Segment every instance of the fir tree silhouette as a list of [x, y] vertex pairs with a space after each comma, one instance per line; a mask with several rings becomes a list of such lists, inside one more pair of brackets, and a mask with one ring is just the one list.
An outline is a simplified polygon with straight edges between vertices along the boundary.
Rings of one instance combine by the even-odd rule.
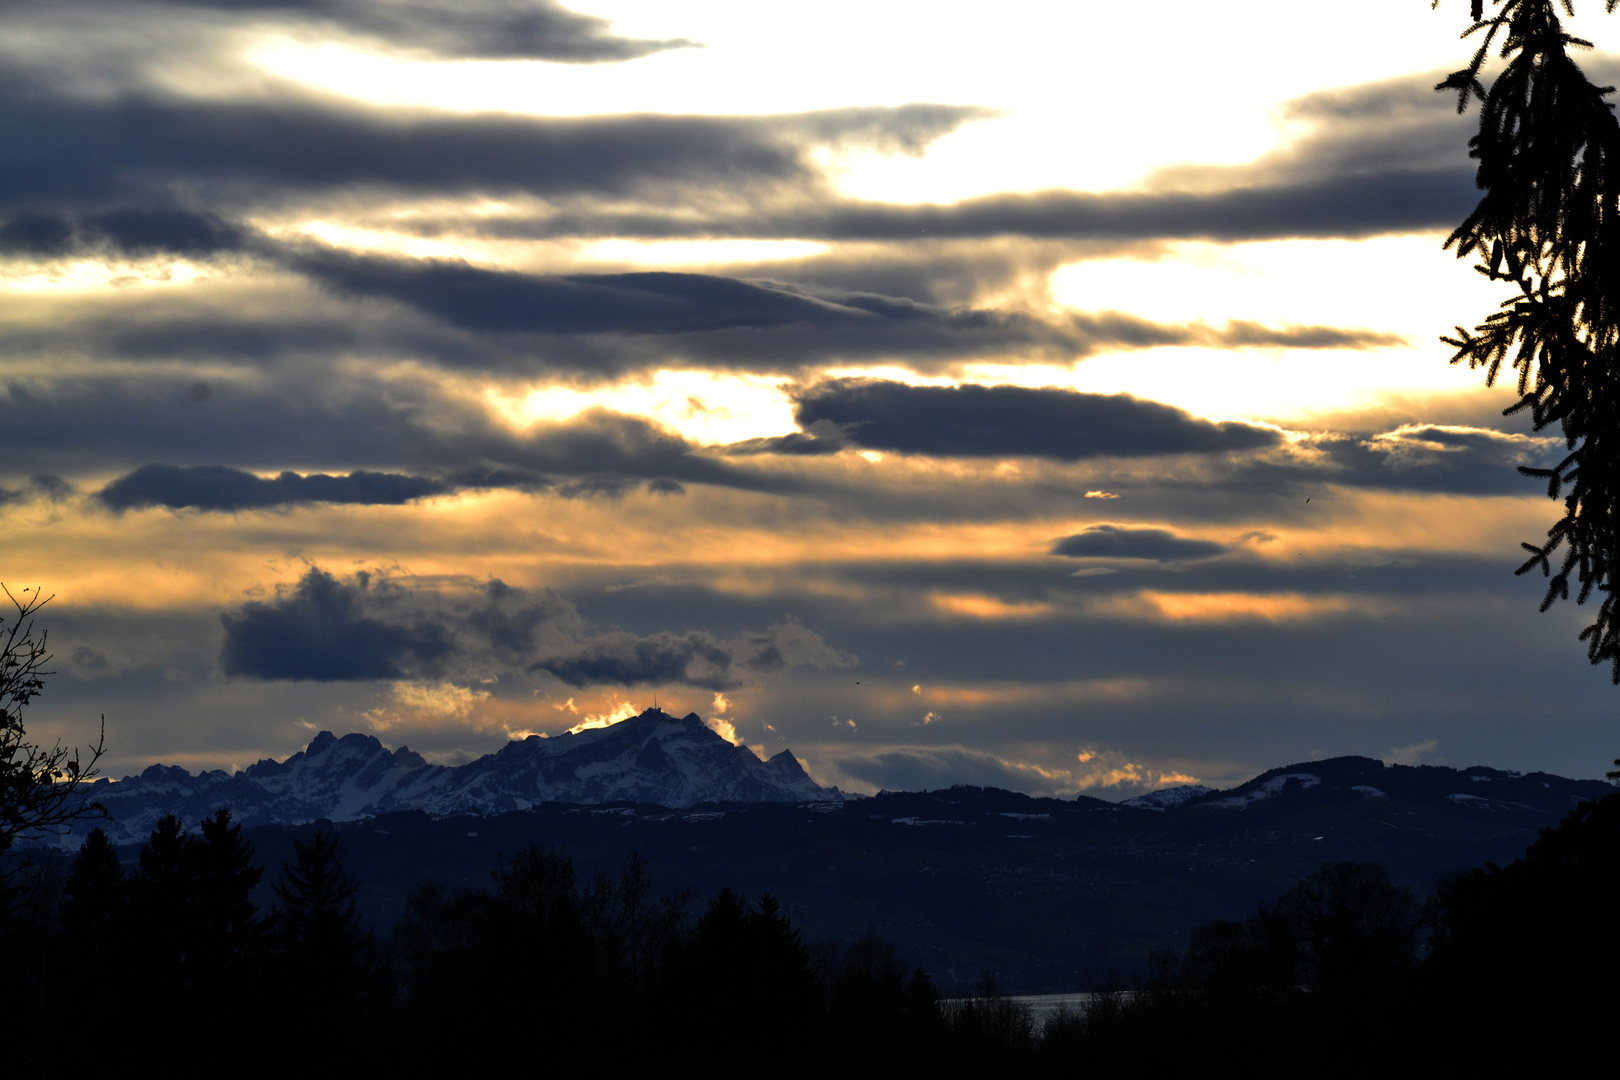
[[[1554, 0], [1492, 0], [1497, 12], [1485, 19], [1483, 0], [1471, 0], [1472, 25], [1464, 34], [1482, 39], [1470, 62], [1436, 87], [1457, 92], [1459, 113], [1475, 98], [1482, 102], [1479, 132], [1469, 143], [1484, 194], [1475, 210], [1445, 241], [1460, 258], [1475, 256], [1481, 274], [1514, 287], [1500, 309], [1474, 328], [1443, 339], [1455, 349], [1453, 361], [1484, 368], [1487, 384], [1494, 384], [1505, 363], [1517, 370], [1518, 401], [1507, 413], [1529, 410], [1536, 431], [1559, 424], [1568, 454], [1550, 469], [1521, 468], [1520, 472], [1546, 481], [1549, 498], [1563, 499], [1564, 512], [1541, 545], [1523, 544], [1530, 557], [1517, 571], [1520, 575], [1538, 568], [1550, 579], [1540, 610], [1569, 597], [1571, 576], [1578, 582], [1577, 604], [1600, 596], [1596, 619], [1580, 633], [1592, 664], [1611, 663], [1613, 680], [1620, 685], [1620, 618], [1614, 576], [1620, 553], [1620, 214], [1620, 126], [1606, 97], [1614, 88], [1593, 85], [1568, 53], [1591, 45], [1564, 32]], [[1506, 65], [1487, 90], [1479, 76], [1497, 44]]]
[[95, 828], [81, 845], [63, 885], [63, 898], [58, 915], [59, 943], [55, 953], [71, 972], [97, 972], [97, 992], [76, 996], [75, 1037], [81, 1051], [91, 1058], [125, 1044], [127, 1037], [125, 999], [131, 987], [127, 972], [130, 949], [130, 888], [116, 849], [103, 829]]
[[132, 946], [137, 952], [136, 962], [149, 972], [157, 990], [153, 1000], [189, 1001], [189, 979], [196, 940], [194, 862], [188, 856], [188, 839], [181, 820], [173, 814], [162, 816], [138, 856], [139, 869], [129, 882], [132, 923]]
[[257, 909], [250, 896], [263, 875], [263, 868], [253, 864], [253, 847], [241, 839], [241, 824], [231, 824], [230, 809], [222, 807], [200, 824], [200, 838], [192, 839], [189, 850], [195, 879], [198, 935], [212, 962], [224, 964], [244, 955], [251, 949], [258, 930]]
[[69, 942], [75, 963], [99, 968], [112, 958], [124, 934], [128, 892], [126, 878], [116, 850], [103, 829], [94, 828], [81, 845], [64, 883], [64, 897], [59, 916], [64, 939]]
[[294, 839], [295, 859], [283, 865], [274, 889], [276, 904], [273, 916], [276, 941], [284, 960], [320, 993], [342, 992], [340, 985], [354, 969], [364, 951], [364, 934], [354, 897], [359, 885], [345, 874], [340, 845], [333, 834], [320, 828], [306, 841]]
[[297, 1047], [285, 1046], [286, 1066], [309, 1070], [312, 1059], [320, 1064], [317, 1071], [342, 1072], [365, 1060], [367, 1043], [385, 1020], [390, 988], [384, 963], [371, 933], [362, 924], [355, 899], [359, 885], [345, 872], [341, 846], [333, 833], [321, 827], [307, 840], [294, 839], [294, 858], [284, 863], [273, 887], [275, 905], [270, 919], [271, 977], [275, 1000], [269, 1011], [291, 1030], [299, 1031]]
[[813, 982], [809, 966], [809, 953], [770, 895], [763, 896], [756, 910], [729, 887], [715, 896], [696, 925], [680, 959], [677, 977], [682, 985], [683, 1029], [701, 1031], [706, 1015], [723, 1015], [730, 1021], [725, 1041], [710, 1047], [713, 1065], [720, 1068], [747, 1068], [752, 1061], [781, 1055], [781, 1048], [803, 1043], [814, 1015]]

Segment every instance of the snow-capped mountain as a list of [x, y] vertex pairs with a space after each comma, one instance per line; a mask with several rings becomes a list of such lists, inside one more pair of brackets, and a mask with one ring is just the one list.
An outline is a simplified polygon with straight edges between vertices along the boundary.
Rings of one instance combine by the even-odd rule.
[[116, 783], [99, 779], [87, 795], [107, 808], [111, 820], [82, 821], [74, 832], [82, 834], [99, 825], [119, 844], [144, 839], [164, 814], [175, 813], [191, 825], [223, 805], [231, 808], [234, 819], [249, 825], [351, 820], [393, 811], [420, 810], [437, 816], [461, 812], [492, 813], [525, 809], [542, 802], [581, 803], [636, 802], [682, 809], [703, 802], [839, 802], [839, 789], [817, 786], [787, 749], [765, 761], [746, 747], [731, 745], [694, 714], [679, 718], [653, 709], [610, 726], [547, 738], [531, 736], [459, 767], [435, 766], [405, 747], [390, 751], [376, 737], [355, 733], [339, 738], [325, 731], [285, 761], [265, 760], [233, 775], [217, 769], [194, 776], [181, 767], [156, 765]]

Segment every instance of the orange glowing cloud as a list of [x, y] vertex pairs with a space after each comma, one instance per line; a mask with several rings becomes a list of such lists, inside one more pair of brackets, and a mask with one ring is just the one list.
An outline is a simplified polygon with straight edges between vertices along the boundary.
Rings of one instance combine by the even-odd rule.
[[987, 595], [977, 594], [935, 594], [929, 599], [935, 608], [954, 615], [961, 615], [979, 619], [1020, 619], [1041, 617], [1050, 614], [1053, 610], [1052, 605], [1034, 601], [1009, 603]]
[[1244, 620], [1295, 621], [1343, 613], [1370, 603], [1342, 596], [1308, 596], [1298, 593], [1259, 594], [1255, 593], [1177, 593], [1144, 591], [1113, 604], [1116, 610], [1123, 608], [1124, 612], [1141, 613], [1177, 621], [1215, 622]]

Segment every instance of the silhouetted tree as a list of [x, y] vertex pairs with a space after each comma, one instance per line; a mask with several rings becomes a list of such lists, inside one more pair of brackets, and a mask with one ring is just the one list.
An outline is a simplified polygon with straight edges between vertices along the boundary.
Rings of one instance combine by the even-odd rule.
[[117, 851], [103, 830], [97, 827], [81, 845], [64, 884], [60, 921], [78, 963], [97, 966], [110, 956], [124, 932], [123, 924], [127, 903], [127, 882]]
[[23, 591], [22, 600], [0, 585], [15, 612], [0, 625], [0, 853], [5, 853], [20, 836], [60, 827], [71, 820], [103, 812], [100, 806], [84, 802], [81, 783], [94, 777], [105, 746], [105, 722], [99, 742], [88, 749], [90, 758], [57, 745], [48, 750], [29, 741], [22, 720], [22, 710], [43, 690], [45, 669], [51, 658], [46, 646], [47, 632], [35, 629], [34, 615], [50, 601], [36, 589]]
[[595, 947], [597, 970], [607, 993], [636, 1001], [651, 991], [674, 946], [680, 940], [692, 894], [685, 892], [655, 896], [645, 857], [633, 851], [626, 866], [617, 874], [601, 871], [582, 897], [582, 910], [586, 926]]
[[130, 933], [128, 883], [116, 849], [102, 829], [96, 827], [81, 845], [63, 885], [63, 898], [58, 915], [60, 939], [58, 958], [80, 983], [94, 979], [94, 992], [74, 994], [74, 1009], [59, 1011], [72, 1017], [75, 1044], [89, 1059], [124, 1044], [126, 1035], [127, 955]]
[[257, 930], [257, 908], [250, 896], [263, 875], [263, 868], [253, 864], [253, 847], [241, 839], [242, 825], [231, 823], [230, 809], [222, 807], [200, 824], [200, 838], [191, 839], [189, 850], [196, 882], [198, 933], [205, 947], [221, 963], [248, 951]]
[[192, 965], [195, 961], [197, 896], [194, 877], [195, 861], [188, 857], [188, 838], [180, 818], [167, 814], [159, 820], [139, 854], [138, 871], [129, 881], [132, 960], [149, 973], [154, 993], [140, 1005], [151, 1011], [187, 1000]]
[[[559, 851], [530, 845], [495, 869], [493, 892], [461, 891], [449, 894], [432, 882], [420, 884], [408, 898], [406, 915], [392, 938], [404, 969], [408, 1028], [447, 1026], [461, 1033], [462, 1038], [488, 1046], [506, 1046], [514, 1029], [560, 1047], [595, 1043], [599, 1027], [617, 1026], [595, 1050], [599, 1066], [606, 1067], [644, 1038], [628, 1039], [622, 1032], [634, 1028], [635, 1000], [619, 997], [604, 1001], [593, 938], [583, 919], [573, 863]], [[456, 1044], [445, 1044], [425, 1050], [428, 1068], [454, 1069], [462, 1054]]]
[[386, 970], [372, 934], [362, 925], [355, 900], [358, 884], [345, 873], [340, 843], [331, 831], [319, 827], [308, 840], [294, 839], [294, 859], [283, 864], [273, 890], [276, 901], [270, 920], [271, 980], [275, 997], [268, 1010], [286, 1029], [299, 1031], [297, 1044], [282, 1047], [288, 1062], [306, 1070], [313, 1058], [318, 1072], [341, 1072], [363, 1060], [384, 1016], [390, 990]]
[[932, 982], [924, 971], [914, 970], [908, 980], [894, 944], [870, 932], [823, 957], [831, 970], [821, 974], [827, 995], [825, 1009], [832, 1060], [865, 1062], [875, 1072], [937, 1070], [946, 1031]]
[[1441, 1075], [1599, 1075], [1613, 1067], [1613, 1018], [1620, 1009], [1620, 990], [1613, 977], [1620, 960], [1620, 941], [1614, 933], [1614, 897], [1620, 893], [1620, 795], [1581, 805], [1555, 829], [1545, 829], [1523, 858], [1501, 868], [1491, 863], [1443, 883], [1439, 891], [1439, 920], [1429, 970], [1429, 1008], [1437, 1034], [1434, 1071]]
[[1156, 953], [1153, 974], [1130, 993], [1113, 987], [1083, 1013], [1047, 1026], [1039, 1056], [1052, 1068], [1069, 1068], [1078, 1057], [1104, 1073], [1152, 1057], [1162, 1069], [1226, 1076], [1249, 1075], [1260, 1057], [1313, 1061], [1313, 1069], [1327, 1076], [1386, 1075], [1393, 1060], [1405, 1061], [1426, 1030], [1419, 1017], [1418, 972], [1427, 913], [1414, 894], [1376, 864], [1342, 862], [1322, 865], [1272, 903], [1262, 903], [1247, 920], [1214, 922], [1194, 931], [1185, 957]]
[[52, 1071], [68, 1030], [68, 1015], [75, 1000], [73, 971], [60, 954], [61, 939], [57, 917], [62, 896], [63, 880], [57, 859], [47, 855], [28, 860], [14, 889], [11, 913], [0, 933], [0, 1008], [13, 1026], [0, 1060], [0, 1072], [24, 1076], [45, 1076]]
[[[392, 950], [400, 965], [404, 989], [403, 1027], [407, 1032], [456, 1031], [459, 1037], [479, 1044], [498, 1035], [503, 1023], [490, 1013], [499, 989], [494, 984], [508, 979], [505, 962], [489, 941], [494, 899], [488, 892], [465, 890], [449, 893], [433, 881], [420, 882], [407, 897], [405, 914], [391, 935]], [[450, 1075], [460, 1055], [437, 1040], [419, 1040], [416, 1052], [422, 1071]]]
[[354, 898], [359, 886], [344, 871], [341, 848], [334, 834], [320, 828], [307, 841], [294, 839], [294, 860], [283, 865], [274, 889], [276, 904], [273, 915], [276, 942], [286, 962], [303, 976], [317, 994], [341, 997], [346, 982], [364, 951], [365, 935]]
[[245, 1007], [255, 1007], [261, 928], [251, 896], [264, 871], [253, 863], [253, 847], [241, 839], [242, 825], [231, 823], [230, 809], [222, 807], [201, 823], [199, 836], [187, 838], [186, 857], [191, 865], [191, 992], [196, 1005], [197, 1027], [204, 1050], [216, 1053], [229, 1049], [229, 1041], [237, 1036], [237, 1026], [229, 1018]]
[[992, 973], [987, 971], [982, 975], [972, 996], [947, 1002], [941, 1013], [949, 1035], [947, 1052], [955, 1070], [964, 1075], [981, 1075], [988, 1071], [1012, 1070], [1024, 1074], [1030, 1070], [1035, 1050], [1035, 1030], [1030, 1009], [1021, 1002], [1002, 994]]
[[[1517, 370], [1518, 401], [1507, 413], [1529, 409], [1536, 430], [1559, 424], [1569, 453], [1553, 469], [1520, 469], [1547, 481], [1549, 498], [1563, 497], [1564, 513], [1542, 545], [1524, 544], [1530, 556], [1517, 573], [1540, 568], [1550, 579], [1541, 610], [1568, 596], [1571, 574], [1578, 582], [1577, 604], [1601, 596], [1595, 621], [1580, 633], [1593, 664], [1610, 662], [1614, 681], [1620, 684], [1620, 632], [1614, 576], [1620, 549], [1620, 281], [1620, 132], [1605, 88], [1592, 84], [1567, 52], [1590, 44], [1564, 33], [1554, 0], [1491, 0], [1496, 13], [1485, 19], [1483, 0], [1471, 0], [1472, 25], [1464, 36], [1483, 36], [1468, 66], [1450, 75], [1438, 88], [1457, 91], [1459, 113], [1473, 97], [1482, 102], [1480, 129], [1470, 144], [1483, 194], [1477, 208], [1445, 241], [1460, 257], [1477, 256], [1480, 273], [1515, 287], [1515, 293], [1472, 332], [1458, 326], [1453, 361], [1484, 368], [1488, 385], [1494, 383], [1505, 362]], [[1479, 77], [1497, 43], [1506, 65], [1487, 90]]]
[[676, 961], [675, 976], [683, 991], [677, 1004], [684, 1022], [679, 1025], [688, 1038], [702, 1031], [705, 1020], [723, 1016], [727, 1024], [724, 1041], [707, 1045], [714, 1068], [745, 1068], [762, 1055], [780, 1057], [784, 1047], [802, 1045], [811, 1028], [814, 1004], [808, 951], [772, 896], [764, 895], [754, 910], [734, 891], [726, 887], [711, 901]]

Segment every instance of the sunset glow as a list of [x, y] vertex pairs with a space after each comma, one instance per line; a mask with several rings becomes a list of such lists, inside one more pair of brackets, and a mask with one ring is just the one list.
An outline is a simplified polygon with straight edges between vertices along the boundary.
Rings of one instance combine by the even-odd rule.
[[[1422, 759], [1592, 773], [1610, 754], [1611, 687], [1585, 663], [1573, 604], [1537, 616], [1542, 581], [1511, 573], [1557, 509], [1519, 469], [1554, 461], [1562, 443], [1503, 411], [1514, 393], [1450, 362], [1440, 336], [1482, 320], [1504, 296], [1441, 245], [1476, 200], [1466, 142], [1476, 120], [1431, 86], [1464, 56], [1455, 13], [1386, 0], [1345, 12], [1295, 3], [1169, 4], [1143, 40], [1141, 12], [1115, 5], [1013, 3], [989, 18], [925, 18], [914, 4], [604, 3], [575, 11], [532, 0], [573, 29], [519, 49], [515, 29], [357, 21], [282, 7], [140, 2], [83, 29], [51, 4], [26, 2], [0, 35], [15, 90], [0, 108], [41, 132], [0, 201], [0, 400], [10, 452], [0, 479], [7, 585], [43, 585], [59, 673], [36, 708], [48, 740], [81, 738], [104, 711], [115, 776], [162, 761], [219, 765], [294, 752], [318, 730], [364, 730], [452, 763], [518, 738], [606, 727], [658, 700], [745, 746], [793, 750], [817, 780], [863, 791], [943, 777], [969, 759], [1034, 791], [1128, 796], [1161, 784], [1222, 781], [1286, 759], [1427, 745]], [[1555, 671], [1553, 699], [1502, 683], [1504, 669]]]

